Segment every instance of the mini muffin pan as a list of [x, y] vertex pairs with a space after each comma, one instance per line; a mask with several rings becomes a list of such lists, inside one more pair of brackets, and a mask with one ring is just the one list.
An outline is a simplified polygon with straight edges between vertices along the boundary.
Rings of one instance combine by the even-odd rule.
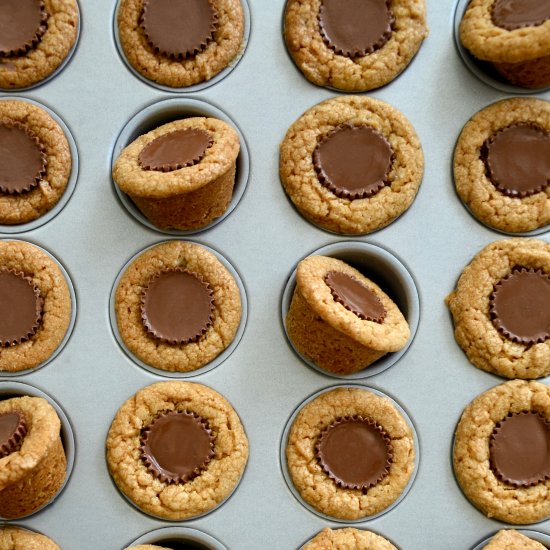
[[[169, 91], [144, 82], [127, 67], [116, 46], [115, 0], [97, 0], [80, 4], [82, 28], [75, 56], [53, 79], [27, 92], [0, 92], [0, 99], [15, 97], [45, 104], [63, 120], [78, 148], [78, 176], [74, 192], [67, 191], [57, 216], [43, 218], [32, 227], [0, 228], [0, 237], [26, 240], [51, 251], [69, 273], [78, 302], [78, 316], [68, 343], [44, 368], [12, 377], [0, 373], [0, 387], [24, 383], [50, 394], [70, 418], [78, 448], [70, 481], [52, 504], [29, 517], [9, 522], [47, 534], [64, 550], [121, 550], [132, 544], [171, 541], [212, 549], [255, 550], [259, 548], [296, 550], [326, 527], [339, 528], [348, 524], [314, 514], [297, 499], [285, 479], [281, 449], [286, 423], [301, 402], [331, 385], [354, 383], [391, 396], [406, 412], [417, 434], [419, 452], [415, 480], [399, 504], [380, 516], [352, 524], [356, 528], [373, 530], [404, 550], [470, 549], [507, 525], [485, 517], [464, 498], [454, 478], [450, 454], [455, 426], [465, 406], [475, 397], [503, 380], [473, 367], [454, 340], [452, 320], [443, 300], [453, 289], [462, 270], [486, 244], [506, 237], [472, 219], [455, 192], [451, 166], [455, 142], [466, 120], [488, 104], [521, 93], [489, 85], [469, 70], [456, 50], [454, 16], [466, 3], [453, 0], [427, 0], [429, 35], [412, 63], [394, 82], [368, 95], [390, 103], [409, 119], [419, 135], [425, 155], [425, 175], [417, 197], [406, 214], [373, 235], [349, 237], [332, 234], [313, 226], [298, 214], [283, 191], [278, 174], [278, 147], [290, 125], [312, 106], [339, 93], [309, 83], [289, 59], [281, 33], [284, 0], [251, 0], [243, 1], [251, 35], [243, 52], [224, 76], [190, 89]], [[169, 378], [166, 373], [140, 367], [118, 343], [111, 313], [111, 292], [125, 263], [138, 252], [169, 238], [190, 239], [217, 252], [233, 267], [241, 282], [244, 318], [233, 347], [210, 365], [184, 377], [216, 389], [230, 401], [242, 420], [250, 445], [250, 458], [241, 482], [230, 498], [208, 515], [175, 525], [140, 512], [123, 497], [110, 478], [105, 459], [105, 439], [115, 413], [123, 402], [143, 387]], [[117, 192], [111, 177], [112, 160], [134, 137], [176, 117], [208, 114], [227, 120], [240, 132], [241, 144], [236, 188], [230, 213], [220, 222], [191, 236], [179, 233], [167, 235], [148, 225]], [[354, 377], [337, 379], [310, 367], [292, 348], [284, 331], [284, 318], [294, 284], [292, 274], [300, 260], [314, 251], [349, 260], [378, 282], [401, 308], [414, 332], [407, 351], [389, 355]], [[550, 534], [550, 519], [532, 528]], [[204, 534], [204, 538], [186, 539], [189, 534], [188, 530]], [[549, 227], [536, 238], [550, 242]], [[530, 95], [550, 100], [550, 91]]]

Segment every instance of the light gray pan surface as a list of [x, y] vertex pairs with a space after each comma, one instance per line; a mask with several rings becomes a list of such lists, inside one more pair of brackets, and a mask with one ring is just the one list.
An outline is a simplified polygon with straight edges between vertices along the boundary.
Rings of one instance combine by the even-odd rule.
[[[306, 509], [289, 490], [281, 468], [280, 447], [285, 425], [299, 404], [326, 387], [351, 382], [327, 376], [305, 364], [288, 344], [281, 315], [285, 287], [299, 260], [321, 247], [342, 241], [374, 244], [396, 256], [410, 274], [419, 294], [419, 321], [417, 333], [406, 354], [387, 369], [367, 378], [354, 377], [351, 383], [366, 385], [389, 395], [407, 412], [417, 431], [420, 449], [418, 471], [410, 491], [396, 507], [375, 519], [353, 525], [385, 535], [402, 550], [471, 550], [505, 525], [485, 517], [465, 499], [455, 481], [451, 464], [452, 433], [464, 407], [477, 395], [504, 380], [474, 368], [454, 341], [451, 318], [443, 302], [466, 264], [486, 244], [505, 237], [474, 220], [455, 193], [450, 169], [454, 145], [463, 124], [476, 112], [494, 101], [513, 96], [480, 80], [463, 62], [454, 43], [454, 0], [427, 0], [430, 34], [410, 66], [393, 83], [368, 95], [391, 103], [408, 117], [420, 136], [426, 159], [425, 177], [415, 203], [397, 222], [367, 237], [339, 237], [311, 225], [298, 214], [282, 190], [278, 175], [278, 147], [289, 126], [306, 110], [321, 101], [341, 94], [309, 84], [286, 53], [281, 33], [284, 0], [250, 0], [250, 38], [241, 60], [226, 77], [192, 94], [160, 90], [135, 77], [119, 55], [113, 31], [115, 0], [80, 0], [82, 21], [79, 46], [62, 72], [45, 84], [25, 92], [0, 92], [0, 98], [11, 96], [34, 99], [52, 109], [70, 129], [79, 153], [78, 181], [69, 201], [51, 221], [28, 231], [0, 236], [27, 240], [46, 249], [64, 265], [74, 285], [78, 306], [76, 323], [68, 343], [54, 360], [36, 372], [0, 380], [28, 383], [51, 396], [64, 410], [74, 431], [76, 454], [71, 478], [56, 501], [35, 515], [15, 523], [51, 536], [63, 550], [120, 550], [152, 530], [177, 526], [202, 531], [230, 550], [296, 550], [326, 526], [341, 527], [342, 523], [326, 520]], [[143, 515], [125, 500], [109, 477], [105, 459], [105, 437], [119, 406], [142, 386], [169, 379], [138, 366], [119, 345], [111, 327], [109, 307], [112, 287], [123, 266], [139, 251], [170, 238], [186, 238], [213, 248], [237, 270], [247, 294], [248, 316], [241, 341], [221, 365], [188, 379], [208, 385], [226, 396], [241, 417], [250, 442], [250, 460], [238, 489], [221, 507], [200, 519], [174, 524]], [[250, 155], [249, 180], [241, 182], [244, 195], [226, 219], [203, 232], [182, 236], [162, 234], [140, 223], [119, 200], [110, 176], [113, 151], [121, 133], [131, 119], [156, 102], [175, 97], [208, 103], [203, 111], [221, 110], [240, 127]], [[550, 534], [550, 520], [529, 528]], [[534, 95], [550, 100], [550, 91]], [[549, 232], [538, 237], [549, 241]]]

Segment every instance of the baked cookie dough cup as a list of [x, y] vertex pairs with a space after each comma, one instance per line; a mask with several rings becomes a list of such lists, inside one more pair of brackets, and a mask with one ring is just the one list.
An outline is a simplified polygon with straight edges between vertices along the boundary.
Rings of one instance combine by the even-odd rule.
[[174, 2], [170, 0], [119, 0], [116, 18], [118, 39], [123, 55], [132, 68], [151, 83], [172, 88], [182, 88], [192, 86], [212, 79], [231, 65], [242, 51], [245, 31], [247, 26], [243, 6], [240, 0], [187, 0], [183, 2]]
[[368, 550], [397, 550], [397, 548], [386, 539], [381, 536], [369, 531], [350, 528], [346, 528], [334, 530], [325, 528], [315, 537], [299, 549], [302, 550], [353, 550], [357, 549]]
[[226, 350], [232, 350], [242, 335], [243, 302], [240, 287], [232, 273], [213, 251], [200, 245], [184, 241], [168, 241], [147, 249], [132, 260], [122, 273], [114, 289], [114, 312], [118, 334], [123, 344], [132, 355], [147, 366], [158, 369], [157, 373], [190, 373], [207, 365], [215, 366]]
[[309, 81], [320, 86], [327, 86], [346, 91], [365, 91], [381, 87], [396, 78], [408, 65], [417, 52], [428, 33], [426, 22], [426, 8], [424, 0], [376, 0], [365, 2], [354, 0], [344, 3], [333, 0], [287, 0], [284, 17], [284, 37], [288, 51], [298, 67]]
[[331, 373], [342, 375], [352, 374], [362, 370], [388, 353], [398, 351], [405, 347], [410, 337], [410, 330], [407, 321], [393, 300], [375, 283], [351, 266], [336, 258], [321, 256], [309, 256], [299, 263], [296, 272], [296, 285], [285, 321], [286, 332], [296, 351], [310, 360], [318, 367]]
[[0, 159], [0, 225], [15, 226], [30, 222], [43, 216], [54, 208], [64, 195], [72, 174], [73, 162], [70, 145], [64, 131], [48, 112], [35, 104], [14, 99], [0, 100], [0, 146], [4, 153]]
[[60, 68], [68, 59], [72, 53], [78, 36], [80, 22], [77, 0], [4, 0], [0, 8], [0, 88], [9, 89], [18, 89], [30, 87], [45, 80]]
[[456, 340], [474, 366], [483, 370], [508, 378], [534, 379], [547, 375], [550, 371], [550, 244], [536, 239], [517, 239], [497, 241], [485, 247], [462, 272], [455, 289], [445, 300], [454, 319], [454, 332]]
[[113, 180], [120, 190], [127, 194], [142, 213], [153, 225], [162, 230], [174, 229], [191, 230], [203, 228], [224, 214], [230, 205], [235, 181], [237, 159], [240, 149], [239, 134], [227, 123], [212, 117], [192, 117], [165, 124], [136, 139], [121, 152], [113, 167]]
[[0, 527], [0, 550], [18, 550], [22, 549], [29, 550], [61, 550], [57, 544], [49, 538], [41, 534], [29, 530], [25, 528], [21, 528], [8, 526]]
[[67, 340], [74, 318], [74, 305], [67, 280], [60, 266], [49, 254], [32, 244], [21, 241], [0, 240], [0, 309], [3, 313], [0, 317], [0, 372], [5, 374], [25, 371], [42, 365], [58, 352]]
[[387, 226], [410, 207], [418, 191], [423, 176], [424, 162], [422, 148], [416, 132], [404, 115], [388, 104], [370, 97], [346, 96], [327, 100], [309, 109], [289, 129], [281, 145], [279, 170], [281, 182], [290, 199], [301, 214], [312, 223], [326, 230], [341, 234], [366, 234]]
[[[518, 549], [525, 550], [546, 550], [547, 546], [533, 539], [521, 532], [511, 529], [506, 530], [502, 530], [495, 534], [487, 544], [482, 543], [479, 548], [479, 550], [514, 550]], [[550, 537], [543, 535], [547, 538], [547, 542], [550, 542]], [[535, 534], [535, 536], [540, 536], [540, 534]], [[474, 550], [478, 550], [477, 546]]]
[[550, 458], [548, 453], [550, 437], [550, 387], [534, 381], [513, 380], [495, 387], [477, 397], [465, 409], [458, 424], [455, 435], [453, 457], [455, 476], [466, 497], [486, 516], [511, 524], [528, 524], [538, 522], [550, 516]]
[[512, 233], [518, 233], [544, 229], [550, 222], [550, 102], [531, 98], [514, 98], [497, 102], [485, 108], [472, 117], [462, 130], [454, 152], [454, 175], [457, 192], [473, 215], [483, 223], [497, 230]]
[[281, 459], [289, 487], [295, 496], [311, 511], [327, 519], [347, 521], [364, 521], [378, 516], [398, 504], [412, 485], [416, 469], [417, 443], [412, 424], [402, 409], [386, 396], [373, 390], [357, 386], [328, 388], [311, 397], [290, 419], [283, 435], [281, 450]]
[[524, 0], [515, 3], [508, 0], [472, 0], [468, 5], [460, 25], [460, 43], [478, 60], [487, 62], [507, 81], [514, 85], [526, 88], [534, 89], [550, 86], [550, 9], [546, 2], [535, 2]]
[[0, 401], [0, 517], [14, 519], [26, 516], [36, 511], [52, 500], [65, 482], [67, 462], [60, 435], [61, 423], [56, 411], [45, 399], [38, 397], [22, 396]]
[[[118, 411], [109, 430], [106, 444], [108, 466], [112, 477], [119, 489], [131, 502], [145, 513], [167, 520], [183, 520], [202, 515], [214, 509], [230, 496], [239, 482], [248, 458], [248, 441], [238, 415], [224, 397], [206, 386], [187, 382], [173, 381], [154, 384], [141, 390], [125, 402]], [[170, 444], [175, 437], [183, 444], [175, 446]]]

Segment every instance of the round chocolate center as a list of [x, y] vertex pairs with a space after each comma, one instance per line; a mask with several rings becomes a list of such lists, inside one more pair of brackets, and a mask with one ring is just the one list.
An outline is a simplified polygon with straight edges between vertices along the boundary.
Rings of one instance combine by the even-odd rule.
[[536, 484], [550, 477], [550, 426], [541, 416], [533, 412], [511, 413], [495, 427], [490, 442], [490, 457], [492, 469], [500, 480], [517, 487], [525, 487]]
[[145, 327], [156, 337], [167, 342], [177, 344], [185, 344], [199, 339], [206, 331], [211, 324], [213, 309], [212, 291], [208, 284], [195, 274], [187, 271], [164, 271], [151, 282], [149, 286], [144, 292], [142, 303], [142, 317]]
[[339, 420], [322, 432], [316, 445], [317, 457], [323, 469], [340, 487], [355, 489], [367, 489], [377, 484], [387, 475], [392, 457], [391, 445], [389, 439], [380, 426], [371, 420], [353, 417]]
[[0, 192], [12, 194], [18, 194], [28, 191], [37, 185], [43, 175], [45, 167], [45, 158], [38, 141], [32, 134], [19, 124], [11, 126], [0, 122]]
[[143, 169], [167, 172], [194, 165], [202, 160], [206, 151], [212, 144], [212, 140], [210, 134], [202, 130], [190, 128], [189, 129], [179, 130], [160, 136], [146, 146], [141, 152], [139, 156], [139, 163]]
[[20, 343], [35, 334], [40, 316], [42, 303], [37, 291], [33, 284], [21, 274], [8, 271], [0, 271], [0, 346], [8, 346]]
[[494, 326], [510, 340], [528, 345], [543, 342], [550, 336], [550, 276], [539, 271], [516, 268], [496, 285], [490, 301], [490, 311]]
[[393, 157], [393, 150], [388, 140], [377, 131], [367, 126], [341, 126], [323, 137], [319, 142], [313, 154], [313, 163], [320, 182], [339, 197], [352, 200], [372, 196], [389, 183], [388, 179]]
[[145, 0], [141, 23], [144, 32], [150, 44], [157, 52], [176, 59], [184, 59], [195, 55], [206, 48], [207, 44], [212, 40], [216, 22], [216, 13], [209, 0]]
[[497, 26], [508, 30], [512, 30], [524, 27], [528, 27], [541, 25], [550, 18], [550, 2], [547, 0], [496, 0], [493, 6], [492, 13], [492, 17], [493, 23]]
[[352, 58], [366, 55], [382, 47], [391, 37], [393, 17], [386, 0], [322, 0], [319, 15], [319, 26], [320, 32], [328, 46], [338, 54]]
[[550, 133], [536, 126], [524, 123], [510, 126], [493, 134], [484, 144], [482, 155], [485, 159], [489, 178], [498, 190], [511, 197], [523, 197], [537, 193], [545, 189], [550, 182]]
[[0, 56], [8, 56], [26, 53], [39, 39], [44, 33], [46, 29], [45, 23], [47, 15], [43, 8], [43, 4], [41, 0], [2, 0], [0, 3]]
[[6, 413], [0, 414], [0, 459], [19, 449], [26, 434], [26, 425], [24, 417], [22, 414], [16, 411], [12, 411]]
[[353, 277], [341, 272], [331, 272], [326, 275], [325, 280], [332, 292], [333, 298], [347, 309], [362, 319], [381, 323], [386, 316], [387, 312], [376, 294]]
[[206, 422], [199, 417], [187, 412], [169, 412], [160, 415], [145, 430], [141, 445], [142, 458], [154, 474], [166, 482], [183, 483], [196, 477], [206, 466], [214, 455], [213, 446], [213, 437]]

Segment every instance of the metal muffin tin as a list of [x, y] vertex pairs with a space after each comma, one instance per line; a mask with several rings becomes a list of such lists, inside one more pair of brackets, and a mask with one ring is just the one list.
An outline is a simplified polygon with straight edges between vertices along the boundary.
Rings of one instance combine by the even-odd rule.
[[[451, 168], [454, 144], [466, 120], [488, 104], [512, 96], [481, 81], [464, 64], [456, 50], [454, 38], [455, 0], [427, 0], [430, 34], [409, 67], [392, 84], [368, 94], [400, 109], [415, 126], [424, 148], [426, 163], [424, 182], [412, 207], [394, 223], [370, 236], [342, 237], [323, 231], [302, 219], [285, 195], [278, 178], [278, 146], [290, 125], [308, 108], [339, 93], [309, 84], [289, 58], [281, 34], [284, 0], [249, 0], [251, 37], [239, 63], [224, 79], [191, 94], [158, 89], [135, 77], [118, 54], [113, 28], [115, 0], [98, 0], [81, 3], [82, 26], [78, 48], [70, 63], [52, 80], [28, 92], [0, 92], [0, 100], [14, 96], [47, 104], [70, 128], [79, 151], [79, 174], [74, 193], [59, 215], [38, 227], [2, 237], [27, 240], [50, 251], [69, 271], [78, 301], [78, 315], [72, 337], [59, 355], [44, 368], [14, 378], [42, 390], [60, 403], [72, 426], [78, 447], [70, 481], [53, 503], [29, 517], [12, 523], [50, 535], [64, 550], [121, 550], [147, 533], [166, 527], [197, 529], [231, 550], [297, 549], [326, 526], [341, 528], [343, 523], [322, 518], [308, 510], [293, 495], [285, 482], [280, 455], [282, 434], [290, 415], [307, 397], [335, 383], [335, 379], [308, 367], [289, 345], [281, 318], [285, 287], [299, 260], [316, 249], [344, 241], [377, 245], [402, 261], [414, 280], [420, 297], [420, 323], [408, 352], [389, 368], [368, 378], [351, 380], [390, 395], [406, 410], [418, 434], [420, 458], [414, 483], [399, 505], [375, 519], [354, 524], [387, 537], [402, 550], [471, 549], [506, 525], [486, 518], [464, 498], [455, 480], [449, 456], [455, 427], [464, 407], [477, 395], [504, 380], [472, 367], [453, 339], [452, 320], [442, 300], [452, 290], [463, 268], [486, 244], [505, 237], [473, 220], [454, 191]], [[137, 251], [166, 240], [167, 236], [138, 222], [119, 201], [110, 176], [114, 146], [130, 120], [158, 102], [173, 98], [198, 100], [222, 110], [240, 128], [250, 154], [250, 178], [243, 197], [223, 222], [192, 236], [193, 241], [211, 247], [225, 257], [241, 276], [248, 300], [248, 317], [242, 340], [220, 366], [186, 379], [208, 385], [223, 394], [237, 410], [250, 440], [250, 458], [243, 479], [230, 499], [212, 513], [177, 525], [142, 514], [126, 501], [109, 477], [105, 459], [105, 437], [116, 411], [127, 398], [146, 385], [170, 379], [139, 367], [119, 346], [110, 325], [110, 293], [122, 266]], [[550, 534], [550, 520], [533, 528]], [[532, 95], [550, 100], [549, 91]], [[14, 377], [0, 376], [0, 380], [12, 384]], [[548, 231], [537, 238], [550, 241]]]

